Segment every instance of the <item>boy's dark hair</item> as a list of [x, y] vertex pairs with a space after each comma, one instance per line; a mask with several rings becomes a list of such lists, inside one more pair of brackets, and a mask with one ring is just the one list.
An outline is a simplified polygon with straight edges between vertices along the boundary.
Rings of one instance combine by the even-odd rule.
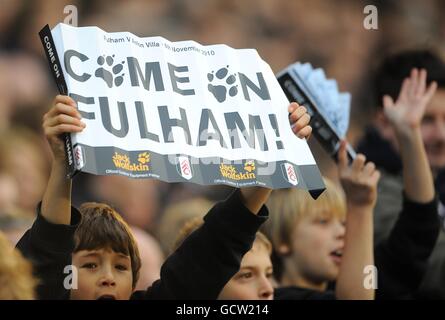
[[445, 88], [445, 63], [438, 55], [428, 50], [410, 50], [389, 56], [383, 61], [376, 71], [374, 78], [374, 98], [376, 99], [375, 104], [377, 106], [382, 107], [382, 100], [384, 95], [390, 95], [395, 101], [398, 97], [403, 80], [410, 75], [410, 73], [413, 68], [424, 69], [427, 71], [427, 85], [436, 80], [439, 88]]
[[104, 248], [109, 248], [116, 252], [124, 254], [130, 257], [132, 272], [132, 285], [134, 289], [140, 274], [141, 261], [137, 244], [129, 227], [120, 215], [112, 208], [106, 204], [90, 202], [92, 203], [85, 203], [81, 206], [80, 211], [82, 218], [74, 236], [74, 253], [83, 250], [92, 250]]

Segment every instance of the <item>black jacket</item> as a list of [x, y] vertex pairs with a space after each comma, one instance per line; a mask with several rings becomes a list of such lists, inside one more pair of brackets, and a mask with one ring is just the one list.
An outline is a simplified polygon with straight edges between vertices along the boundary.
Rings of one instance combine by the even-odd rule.
[[378, 287], [376, 294], [376, 299], [403, 299], [414, 298], [417, 291], [428, 268], [428, 260], [435, 246], [440, 230], [440, 225], [437, 210], [437, 199], [425, 204], [410, 201], [404, 194], [403, 204], [403, 208], [398, 217], [396, 222], [387, 239], [376, 245], [375, 250], [375, 263], [378, 273]]
[[[189, 236], [179, 248], [166, 260], [161, 269], [161, 277], [147, 290], [134, 292], [130, 299], [216, 299], [222, 289], [229, 280], [239, 269], [241, 260], [245, 253], [251, 249], [256, 233], [263, 222], [267, 219], [268, 213], [267, 207], [263, 206], [258, 215], [252, 214], [241, 202], [239, 191], [235, 191], [228, 199], [215, 205], [204, 218], [204, 224]], [[67, 275], [64, 270], [67, 265], [71, 265], [71, 256], [73, 248], [73, 236], [80, 220], [80, 213], [72, 207], [71, 225], [56, 225], [48, 222], [40, 215], [40, 205], [38, 210], [38, 216], [31, 229], [26, 232], [17, 245], [22, 254], [32, 262], [36, 276], [40, 279], [41, 283], [38, 288], [38, 299], [69, 299], [69, 291], [63, 287], [64, 280]]]

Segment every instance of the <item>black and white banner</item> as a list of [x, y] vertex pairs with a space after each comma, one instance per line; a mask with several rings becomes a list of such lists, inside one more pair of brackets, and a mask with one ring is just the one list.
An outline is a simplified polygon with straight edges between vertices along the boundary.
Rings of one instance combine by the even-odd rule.
[[[74, 162], [76, 170], [102, 175], [117, 174], [135, 178], [154, 178], [170, 182], [188, 181], [206, 185], [226, 184], [238, 187], [256, 185], [272, 188], [299, 187], [310, 190], [315, 195], [325, 189], [320, 173], [306, 141], [298, 138], [292, 132], [288, 118], [288, 101], [268, 64], [262, 60], [255, 49], [234, 49], [224, 45], [202, 45], [193, 41], [171, 42], [161, 37], [141, 38], [127, 32], [107, 33], [96, 27], [76, 28], [60, 23], [46, 37], [53, 38], [55, 46], [52, 50], [60, 60], [60, 68], [52, 68], [54, 76], [64, 78], [70, 96], [76, 101], [86, 127], [82, 133], [71, 135]], [[42, 30], [41, 35], [43, 44], [45, 35]], [[49, 58], [49, 48], [45, 46]]]

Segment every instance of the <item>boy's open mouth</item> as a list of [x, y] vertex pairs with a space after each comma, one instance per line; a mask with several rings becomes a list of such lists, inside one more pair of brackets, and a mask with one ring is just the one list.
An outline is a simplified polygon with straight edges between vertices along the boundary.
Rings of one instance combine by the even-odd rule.
[[336, 251], [332, 251], [331, 254], [331, 255], [339, 257], [343, 256], [342, 255], [342, 250], [334, 250]]
[[336, 264], [340, 264], [342, 258], [343, 252], [342, 248], [337, 250], [333, 251], [330, 254], [331, 258], [333, 259]]

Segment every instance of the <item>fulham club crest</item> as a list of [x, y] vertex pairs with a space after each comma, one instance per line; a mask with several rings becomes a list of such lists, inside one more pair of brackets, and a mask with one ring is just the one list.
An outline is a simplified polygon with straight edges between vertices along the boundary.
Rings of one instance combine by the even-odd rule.
[[298, 183], [297, 175], [295, 171], [295, 169], [293, 165], [289, 163], [283, 163], [281, 166], [282, 172], [284, 177], [289, 183], [293, 185], [297, 185]]
[[184, 178], [188, 180], [190, 180], [191, 179], [193, 175], [191, 166], [188, 157], [183, 156], [179, 156], [181, 157], [178, 157], [177, 169], [179, 174]]

